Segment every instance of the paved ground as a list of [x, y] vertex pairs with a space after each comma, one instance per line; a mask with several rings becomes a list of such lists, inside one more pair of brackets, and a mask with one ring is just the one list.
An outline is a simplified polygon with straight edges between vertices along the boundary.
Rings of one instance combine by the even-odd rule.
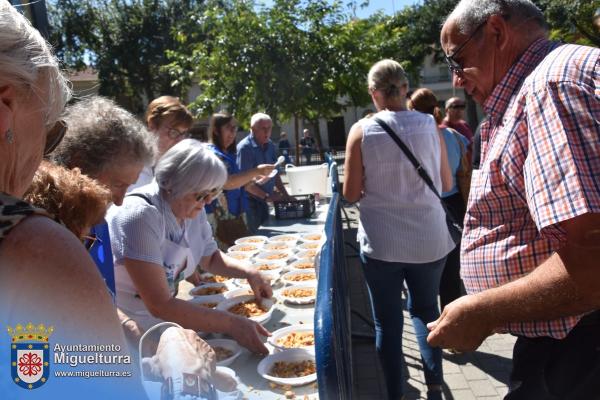
[[[506, 394], [508, 378], [510, 370], [514, 337], [509, 335], [495, 335], [488, 338], [476, 352], [459, 355], [444, 353], [444, 394], [446, 400], [470, 400], [474, 399], [499, 400]], [[352, 320], [354, 337], [353, 344], [354, 388], [355, 398], [362, 400], [381, 399], [385, 398], [385, 389], [382, 371], [376, 356], [372, 339], [360, 337], [361, 334], [372, 335], [373, 330], [354, 313]], [[426, 399], [426, 389], [418, 347], [409, 315], [405, 310], [405, 327], [403, 337], [403, 348], [406, 366], [405, 375], [409, 377], [405, 392], [407, 400]], [[351, 293], [351, 305], [353, 310], [370, 319], [371, 312], [368, 295], [358, 258], [352, 256], [357, 253], [350, 247], [346, 247]], [[346, 230], [346, 241], [355, 245], [355, 229]], [[355, 219], [358, 213], [352, 209], [349, 212], [351, 219]]]

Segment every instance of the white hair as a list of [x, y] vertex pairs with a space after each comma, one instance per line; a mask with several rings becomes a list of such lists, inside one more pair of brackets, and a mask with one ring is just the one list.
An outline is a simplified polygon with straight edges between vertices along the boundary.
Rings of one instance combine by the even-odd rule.
[[543, 15], [539, 8], [529, 0], [461, 0], [444, 22], [452, 20], [456, 23], [459, 32], [464, 35], [472, 33], [478, 26], [482, 24], [492, 15], [501, 15], [515, 25], [527, 20], [535, 21], [542, 28], [547, 29], [548, 27]]
[[256, 113], [251, 117], [250, 126], [254, 128], [255, 124], [261, 121], [271, 121], [272, 123], [272, 120], [270, 116], [264, 113]]
[[21, 89], [29, 90], [38, 95], [47, 88], [47, 94], [44, 99], [46, 103], [46, 121], [49, 125], [57, 120], [71, 96], [71, 91], [67, 80], [59, 68], [59, 62], [53, 54], [50, 46], [46, 41], [27, 19], [5, 0], [0, 0], [0, 84], [9, 84]]
[[161, 190], [168, 192], [172, 198], [177, 199], [193, 192], [201, 192], [222, 187], [227, 179], [227, 169], [221, 160], [209, 149], [208, 145], [193, 139], [184, 139], [169, 149], [159, 160], [155, 167], [155, 176]]
[[400, 88], [405, 85], [408, 85], [408, 80], [405, 71], [399, 63], [390, 59], [383, 59], [374, 64], [369, 71], [367, 79], [368, 81], [368, 88], [371, 90], [380, 90], [387, 97], [396, 97], [400, 95]]

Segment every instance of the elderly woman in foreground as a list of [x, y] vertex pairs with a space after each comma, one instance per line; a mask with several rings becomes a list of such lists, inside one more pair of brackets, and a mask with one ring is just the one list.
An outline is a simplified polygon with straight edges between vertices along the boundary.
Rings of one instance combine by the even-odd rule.
[[[109, 343], [125, 348], [125, 343], [113, 305], [96, 267], [77, 238], [42, 211], [21, 200], [45, 154], [49, 154], [64, 134], [65, 125], [57, 121], [70, 95], [66, 80], [58, 68], [58, 62], [45, 41], [23, 16], [6, 1], [0, 0], [0, 319], [4, 326], [31, 323], [54, 326], [53, 342], [88, 344]], [[91, 381], [50, 386], [43, 388], [48, 398], [71, 398], [81, 394], [82, 386], [88, 385]], [[99, 395], [117, 391], [128, 397], [132, 395], [124, 387], [135, 383], [137, 379], [107, 378], [104, 385], [94, 385], [95, 393]], [[3, 377], [0, 389], [4, 397], [12, 398], [23, 397], [23, 389]], [[9, 346], [1, 346], [0, 358], [9, 360]]]
[[185, 139], [172, 147], [164, 154], [155, 166], [155, 181], [134, 191], [127, 196], [122, 206], [110, 209], [107, 218], [109, 225], [115, 264], [117, 295], [117, 305], [145, 329], [162, 320], [175, 322], [186, 328], [205, 332], [226, 333], [251, 350], [262, 353], [268, 352], [260, 338], [269, 334], [262, 326], [246, 318], [206, 308], [198, 304], [176, 298], [178, 284], [183, 278], [192, 274], [198, 264], [205, 270], [222, 275], [247, 279], [257, 298], [270, 297], [272, 293], [270, 285], [258, 272], [246, 268], [239, 262], [220, 252], [214, 239], [204, 211], [205, 204], [210, 203], [221, 190], [227, 178], [227, 172], [222, 162], [204, 144], [192, 139]]

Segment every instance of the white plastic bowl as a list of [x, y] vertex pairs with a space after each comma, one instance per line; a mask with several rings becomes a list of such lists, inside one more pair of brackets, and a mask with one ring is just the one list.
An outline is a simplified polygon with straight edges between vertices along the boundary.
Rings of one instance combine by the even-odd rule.
[[282, 235], [277, 235], [270, 237], [268, 241], [269, 243], [280, 242], [285, 242], [290, 244], [295, 245], [300, 238], [300, 236], [296, 234], [280, 234]]
[[255, 262], [270, 262], [275, 261], [286, 262], [294, 257], [293, 251], [266, 251], [258, 254], [255, 258]]
[[258, 235], [254, 236], [250, 236], [237, 239], [235, 242], [236, 245], [241, 244], [254, 244], [259, 246], [267, 242], [268, 240], [269, 239], [265, 236], [261, 236]]
[[318, 250], [320, 249], [322, 245], [320, 242], [312, 241], [307, 241], [309, 242], [304, 242], [298, 245], [297, 245], [296, 249], [300, 252], [302, 251], [313, 250]]
[[[317, 284], [316, 272], [312, 270], [310, 271], [292, 271], [288, 272], [281, 276], [282, 281], [288, 285], [307, 285], [316, 286]], [[315, 279], [303, 280], [293, 280], [292, 277], [303, 274], [311, 274], [315, 275]]]
[[267, 243], [263, 246], [261, 250], [264, 251], [287, 251], [292, 252], [295, 248], [295, 244], [294, 244], [290, 242], [280, 241], [282, 242], [273, 242]]
[[300, 240], [303, 242], [321, 242], [325, 237], [325, 236], [323, 232], [310, 232], [312, 233], [307, 233], [300, 235]]
[[210, 307], [206, 306], [208, 308], [216, 309], [219, 303], [225, 300], [225, 297], [222, 293], [218, 295], [202, 296], [193, 298], [191, 301], [192, 303], [204, 305], [207, 304], [215, 304], [215, 306], [214, 307]]
[[[189, 292], [189, 294], [194, 297], [201, 298], [209, 296], [216, 296], [220, 295], [223, 299], [224, 293], [228, 291], [228, 286], [224, 283], [203, 283], [193, 288]], [[224, 290], [220, 293], [206, 294], [202, 294], [202, 291], [211, 288], [224, 288]]]
[[250, 288], [249, 286], [247, 287], [242, 287], [234, 290], [228, 291], [230, 292], [225, 293], [225, 299], [229, 299], [245, 295], [250, 295], [254, 296], [253, 292]]
[[299, 259], [309, 258], [313, 259], [319, 254], [320, 250], [321, 249], [311, 249], [309, 250], [304, 250], [300, 251], [296, 254], [296, 258]]
[[[310, 304], [315, 302], [317, 293], [316, 292], [316, 285], [306, 284], [298, 284], [296, 285], [292, 285], [286, 287], [281, 290], [280, 297], [286, 301], [293, 304]], [[305, 297], [294, 297], [287, 294], [287, 292], [296, 289], [310, 289], [314, 290], [314, 295], [309, 296]]]
[[[253, 300], [255, 299], [254, 295], [244, 295], [224, 300], [215, 309], [228, 312], [229, 308], [237, 304], [245, 302], [249, 300]], [[261, 315], [248, 318], [254, 321], [260, 323], [264, 323], [268, 321], [271, 317], [274, 308], [275, 300], [271, 298], [272, 299], [263, 299], [262, 302], [263, 307], [267, 308], [267, 312]]]
[[301, 377], [291, 378], [282, 378], [271, 375], [271, 370], [275, 362], [297, 362], [307, 360], [311, 360], [315, 363], [315, 358], [314, 353], [304, 349], [288, 349], [283, 351], [275, 353], [266, 357], [258, 364], [257, 369], [258, 374], [268, 380], [282, 385], [299, 386], [307, 384], [315, 381], [317, 377], [316, 372], [312, 374]]
[[227, 277], [222, 277], [226, 279], [222, 282], [210, 282], [210, 279], [214, 279], [215, 275], [211, 273], [207, 272], [203, 272], [205, 273], [200, 274], [201, 286], [202, 284], [217, 283], [224, 283], [231, 282], [233, 278]]
[[220, 361], [217, 361], [217, 366], [227, 366], [233, 363], [237, 357], [241, 354], [242, 349], [236, 341], [229, 339], [212, 339], [206, 341], [213, 349], [216, 347], [221, 347], [226, 349], [232, 352], [232, 356]]
[[236, 245], [229, 247], [227, 250], [228, 253], [239, 252], [246, 253], [250, 253], [252, 256], [262, 250], [261, 249], [262, 245], [256, 244], [236, 244]]
[[250, 263], [251, 259], [254, 255], [254, 253], [246, 252], [234, 251], [226, 253], [228, 256], [242, 262]]
[[[301, 259], [298, 259], [289, 265], [289, 270], [292, 271], [300, 271], [311, 272], [315, 271], [315, 260], [312, 258], [305, 258]], [[310, 264], [310, 267], [305, 267], [303, 266]]]
[[[283, 351], [291, 349], [278, 344], [278, 340], [283, 338], [287, 336], [288, 334], [296, 332], [300, 333], [309, 332], [314, 333], [314, 324], [296, 324], [279, 329], [273, 332], [271, 337], [269, 337], [268, 341], [278, 352]], [[314, 351], [314, 345], [310, 346], [306, 346], [298, 347], [299, 349], [303, 349], [310, 350]]]

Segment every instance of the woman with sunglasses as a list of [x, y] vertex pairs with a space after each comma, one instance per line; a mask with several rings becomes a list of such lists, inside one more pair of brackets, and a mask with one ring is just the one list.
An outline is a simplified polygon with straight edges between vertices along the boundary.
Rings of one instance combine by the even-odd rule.
[[[225, 249], [233, 244], [236, 239], [250, 234], [246, 224], [246, 212], [248, 208], [248, 198], [243, 186], [259, 177], [269, 175], [274, 168], [274, 164], [262, 164], [241, 173], [236, 161], [236, 140], [237, 124], [233, 116], [225, 112], [220, 112], [212, 115], [210, 122], [208, 136], [211, 143], [209, 147], [226, 166], [228, 174], [227, 180], [223, 187], [224, 196], [217, 198], [210, 204], [206, 206], [207, 215], [221, 249]], [[226, 225], [220, 221], [234, 221], [238, 222], [235, 226], [230, 223]]]
[[163, 320], [177, 323], [186, 328], [197, 331], [229, 334], [242, 345], [255, 352], [267, 353], [260, 336], [270, 335], [262, 326], [246, 318], [207, 308], [199, 304], [176, 298], [179, 281], [194, 273], [197, 265], [210, 272], [221, 275], [247, 279], [258, 300], [272, 295], [270, 284], [257, 272], [246, 267], [241, 263], [218, 250], [203, 208], [217, 196], [227, 179], [227, 172], [223, 164], [206, 145], [192, 139], [185, 139], [172, 147], [161, 157], [155, 166], [155, 181], [128, 194], [122, 206], [110, 208], [108, 216], [112, 248], [114, 257], [118, 307], [134, 319], [143, 330]]
[[[169, 96], [162, 96], [155, 99], [148, 105], [145, 118], [148, 130], [155, 136], [157, 151], [156, 157], [157, 159], [173, 146], [182, 140], [190, 137], [189, 131], [193, 124], [194, 120], [192, 115], [177, 97]], [[153, 166], [151, 162], [143, 168], [137, 181], [127, 189], [130, 191], [150, 183], [154, 177]]]
[[[58, 119], [70, 97], [69, 86], [49, 45], [27, 19], [5, 0], [0, 0], [0, 319], [5, 327], [31, 323], [54, 327], [52, 342], [87, 344], [109, 343], [122, 348], [120, 355], [127, 355], [125, 342], [114, 307], [95, 265], [78, 239], [63, 226], [55, 222], [48, 213], [25, 202], [22, 198], [44, 156], [58, 140], [64, 128], [63, 124], [56, 128]], [[56, 381], [42, 389], [48, 398], [75, 398], [92, 386], [95, 398], [119, 395], [125, 398], [139, 398], [144, 392], [136, 379], [106, 378], [101, 386], [84, 379], [62, 384]], [[2, 374], [0, 390], [6, 398], [21, 398], [26, 388], [20, 387]], [[0, 346], [0, 359], [10, 360], [11, 346]]]

